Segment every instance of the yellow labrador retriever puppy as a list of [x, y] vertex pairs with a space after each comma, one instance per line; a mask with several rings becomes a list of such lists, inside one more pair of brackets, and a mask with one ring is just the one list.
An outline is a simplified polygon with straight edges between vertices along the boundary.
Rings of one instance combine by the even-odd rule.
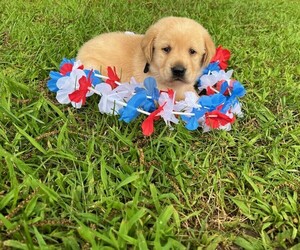
[[129, 82], [131, 77], [135, 77], [137, 81], [142, 82], [146, 77], [151, 76], [156, 77], [159, 90], [173, 89], [176, 93], [176, 100], [183, 99], [185, 91], [194, 91], [194, 83], [201, 73], [202, 69], [208, 65], [215, 52], [215, 46], [208, 32], [200, 24], [193, 20], [187, 18], [177, 17], [167, 17], [160, 20], [149, 28], [145, 35], [139, 35], [117, 32], [103, 34], [96, 37], [85, 43], [78, 52], [77, 59], [81, 61], [86, 68], [101, 69], [105, 71], [108, 66], [115, 66], [119, 75], [121, 75], [121, 82]]

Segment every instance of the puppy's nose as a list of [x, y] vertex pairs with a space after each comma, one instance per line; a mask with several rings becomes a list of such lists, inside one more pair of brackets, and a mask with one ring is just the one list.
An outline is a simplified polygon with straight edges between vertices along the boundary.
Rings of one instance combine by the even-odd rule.
[[173, 76], [178, 77], [183, 77], [186, 71], [186, 70], [187, 69], [182, 66], [178, 65], [179, 66], [175, 66], [171, 68], [171, 69]]

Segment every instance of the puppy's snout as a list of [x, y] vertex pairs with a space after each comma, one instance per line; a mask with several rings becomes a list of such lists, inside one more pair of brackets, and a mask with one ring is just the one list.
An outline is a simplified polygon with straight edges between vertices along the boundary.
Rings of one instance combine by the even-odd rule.
[[184, 77], [186, 70], [186, 68], [180, 65], [179, 65], [172, 67], [171, 70], [174, 77], [182, 77], [180, 78]]

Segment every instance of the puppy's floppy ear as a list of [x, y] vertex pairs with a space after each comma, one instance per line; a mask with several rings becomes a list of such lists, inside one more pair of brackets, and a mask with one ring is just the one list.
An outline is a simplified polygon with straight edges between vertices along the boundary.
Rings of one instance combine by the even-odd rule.
[[207, 31], [206, 31], [204, 35], [205, 49], [205, 53], [201, 61], [201, 65], [202, 67], [206, 67], [210, 62], [214, 55], [215, 55], [216, 51], [215, 45], [211, 37]]
[[147, 61], [149, 64], [151, 61], [153, 56], [154, 46], [154, 41], [156, 37], [157, 33], [157, 32], [156, 28], [152, 26], [152, 27], [149, 28], [144, 37], [142, 40], [141, 45], [143, 51]]

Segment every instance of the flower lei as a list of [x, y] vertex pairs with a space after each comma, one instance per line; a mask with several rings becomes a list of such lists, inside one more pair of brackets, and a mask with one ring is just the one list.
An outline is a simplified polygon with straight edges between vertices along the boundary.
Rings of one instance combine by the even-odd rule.
[[108, 67], [107, 77], [102, 75], [96, 70], [90, 70], [84, 69], [83, 65], [79, 61], [63, 59], [61, 63], [59, 72], [53, 71], [50, 72], [50, 79], [47, 84], [50, 91], [55, 92], [57, 101], [62, 104], [70, 104], [76, 108], [81, 108], [86, 102], [86, 98], [95, 93], [101, 97], [98, 106], [100, 113], [105, 113], [120, 116], [120, 120], [124, 121], [128, 123], [138, 117], [141, 113], [147, 116], [141, 125], [143, 134], [149, 137], [154, 131], [154, 121], [162, 118], [169, 127], [173, 123], [177, 124], [179, 121], [179, 117], [186, 123], [185, 126], [188, 130], [196, 130], [199, 126], [203, 128], [203, 132], [213, 129], [231, 130], [231, 125], [235, 120], [235, 115], [240, 117], [242, 116], [241, 105], [237, 98], [243, 97], [246, 92], [241, 83], [231, 78], [233, 70], [225, 71], [228, 65], [227, 61], [230, 59], [230, 51], [219, 46], [211, 62], [199, 78], [197, 84], [201, 96], [196, 95], [194, 92], [186, 92], [184, 100], [176, 102], [175, 97], [176, 93], [170, 89], [167, 91], [159, 91], [155, 79], [151, 77], [146, 78], [143, 83], [137, 83], [133, 77], [129, 83], [119, 83], [120, 79], [116, 72], [116, 68]]

